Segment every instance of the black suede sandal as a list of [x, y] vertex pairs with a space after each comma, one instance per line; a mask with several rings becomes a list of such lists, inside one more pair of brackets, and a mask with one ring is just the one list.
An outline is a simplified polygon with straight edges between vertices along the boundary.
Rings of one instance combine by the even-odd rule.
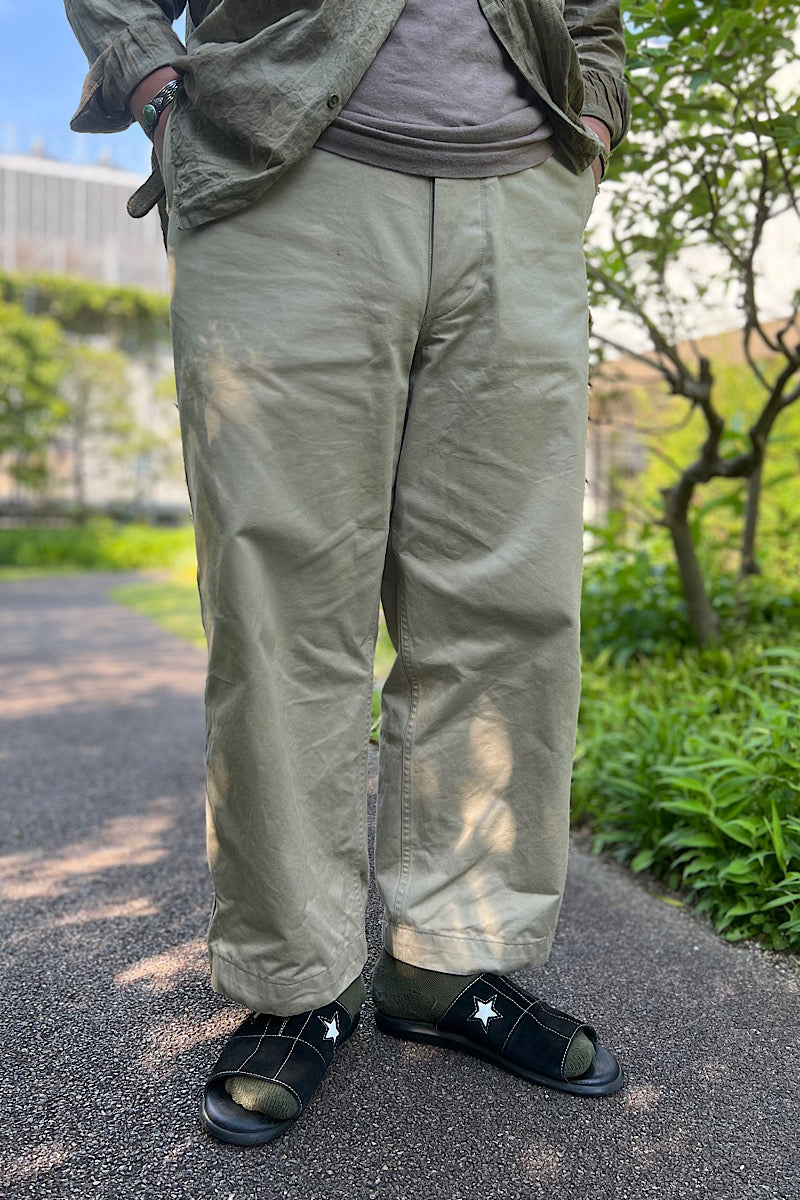
[[[467, 985], [437, 1022], [432, 1023], [393, 1017], [375, 1010], [376, 1024], [381, 1031], [403, 1039], [465, 1052], [539, 1085], [577, 1095], [598, 1096], [614, 1093], [623, 1086], [624, 1078], [620, 1064], [612, 1053], [600, 1045], [595, 1029], [537, 999], [502, 976], [485, 972]], [[594, 1060], [584, 1075], [568, 1077], [564, 1072], [568, 1049], [578, 1033], [586, 1034], [595, 1048]]]
[[[239, 1025], [223, 1048], [205, 1087], [201, 1118], [206, 1131], [220, 1141], [243, 1146], [263, 1145], [285, 1134], [304, 1112], [331, 1064], [336, 1050], [352, 1035], [358, 1023], [359, 1013], [353, 1017], [337, 1000], [323, 1007], [288, 1018], [253, 1013]], [[225, 1088], [225, 1080], [236, 1076], [279, 1083], [293, 1095], [298, 1105], [298, 1113], [286, 1120], [275, 1120], [262, 1113], [247, 1109], [235, 1102]]]

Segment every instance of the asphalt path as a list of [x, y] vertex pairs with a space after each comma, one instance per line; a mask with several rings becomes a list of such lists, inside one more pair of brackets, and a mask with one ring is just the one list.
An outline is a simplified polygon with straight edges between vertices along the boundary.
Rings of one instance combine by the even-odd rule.
[[[376, 1032], [370, 1006], [303, 1120], [275, 1146], [245, 1150], [219, 1145], [201, 1131], [197, 1114], [204, 1076], [241, 1011], [210, 992], [203, 940], [210, 902], [203, 829], [203, 655], [107, 598], [118, 577], [99, 575], [0, 583], [0, 914], [2, 1073], [0, 1080], [0, 1194], [8, 1199], [64, 1197], [86, 1200], [278, 1200], [490, 1200], [497, 1198], [632, 1200], [796, 1200], [800, 1194], [800, 976], [797, 961], [723, 943], [704, 922], [669, 904], [619, 868], [574, 848], [558, 941], [547, 967], [520, 980], [550, 1001], [591, 1021], [625, 1064], [628, 1086], [611, 1099], [578, 1099], [531, 1086], [475, 1060], [388, 1039]], [[373, 892], [367, 914], [371, 964], [379, 949], [379, 907]]]

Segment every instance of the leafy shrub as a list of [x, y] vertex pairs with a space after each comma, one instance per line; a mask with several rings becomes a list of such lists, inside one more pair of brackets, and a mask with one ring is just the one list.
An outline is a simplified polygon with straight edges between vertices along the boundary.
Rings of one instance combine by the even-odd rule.
[[608, 849], [635, 870], [650, 869], [672, 888], [687, 888], [694, 894], [698, 911], [706, 913], [726, 939], [758, 937], [773, 948], [800, 950], [800, 732], [795, 715], [800, 688], [800, 652], [788, 645], [768, 645], [753, 637], [732, 647], [667, 654], [652, 662], [631, 662], [625, 670], [614, 669], [608, 651], [587, 663], [573, 783], [574, 820], [591, 822], [595, 849]]
[[676, 567], [654, 562], [645, 549], [622, 549], [597, 555], [589, 560], [585, 569], [582, 602], [582, 645], [584, 654], [590, 658], [604, 651], [616, 665], [623, 665], [634, 657], [650, 656], [666, 645], [685, 645], [693, 641]]
[[[585, 659], [604, 654], [617, 666], [679, 648], [696, 646], [696, 640], [688, 622], [686, 605], [677, 569], [673, 560], [661, 561], [659, 543], [649, 528], [645, 526], [639, 547], [630, 547], [618, 542], [613, 522], [607, 529], [593, 531], [596, 541], [586, 557], [582, 602], [582, 648]], [[772, 637], [793, 638], [800, 621], [800, 594], [787, 582], [784, 591], [760, 575], [741, 579], [713, 570], [709, 561], [703, 561], [715, 608], [721, 623], [723, 644], [731, 644], [748, 630], [765, 627]]]

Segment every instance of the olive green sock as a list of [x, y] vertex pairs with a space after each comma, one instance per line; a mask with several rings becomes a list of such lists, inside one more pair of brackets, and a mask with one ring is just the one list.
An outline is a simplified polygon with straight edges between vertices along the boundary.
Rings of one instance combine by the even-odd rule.
[[412, 966], [390, 956], [387, 951], [383, 950], [376, 965], [372, 979], [372, 994], [376, 1008], [384, 1014], [398, 1018], [434, 1022], [440, 1018], [466, 986], [477, 977], [476, 973], [461, 975], [446, 974]]
[[[393, 958], [384, 949], [377, 963], [372, 977], [372, 993], [376, 1008], [383, 1014], [401, 1019], [422, 1021], [435, 1023], [459, 995], [480, 973], [453, 975], [415, 967]], [[594, 1045], [584, 1033], [578, 1033], [570, 1046], [564, 1068], [566, 1077], [580, 1076], [590, 1067], [594, 1057]]]
[[[225, 1089], [236, 1103], [249, 1110], [260, 1112], [274, 1120], [289, 1120], [298, 1115], [299, 1108], [296, 1098], [288, 1089], [278, 1082], [250, 1078], [243, 1076], [232, 1076], [225, 1080]], [[345, 1008], [353, 1019], [359, 1012], [364, 999], [365, 989], [363, 977], [359, 975], [337, 998], [339, 1003]]]

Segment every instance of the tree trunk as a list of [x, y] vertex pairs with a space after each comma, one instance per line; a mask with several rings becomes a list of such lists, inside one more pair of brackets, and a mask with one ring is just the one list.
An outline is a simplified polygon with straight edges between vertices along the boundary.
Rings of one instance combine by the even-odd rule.
[[74, 514], [73, 519], [77, 525], [85, 525], [87, 518], [86, 493], [86, 478], [83, 443], [80, 434], [75, 433], [73, 439], [72, 453], [73, 457], [73, 476]]
[[742, 544], [739, 578], [760, 574], [760, 568], [755, 557], [756, 536], [760, 504], [763, 462], [760, 462], [748, 478], [745, 523]]
[[681, 495], [678, 489], [664, 489], [665, 521], [669, 529], [687, 604], [689, 621], [700, 645], [704, 646], [716, 641], [719, 635], [719, 621], [710, 601], [697, 556], [688, 520], [688, 497]]

